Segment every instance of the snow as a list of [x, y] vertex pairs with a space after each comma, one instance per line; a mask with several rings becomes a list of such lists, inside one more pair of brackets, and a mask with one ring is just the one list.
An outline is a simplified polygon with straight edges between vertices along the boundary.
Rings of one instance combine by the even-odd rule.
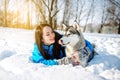
[[96, 46], [95, 50], [97, 51], [98, 55], [96, 55], [86, 68], [84, 68], [80, 66], [73, 67], [71, 64], [67, 65], [47, 66], [44, 65], [40, 63], [33, 63], [30, 61], [29, 60], [29, 56], [30, 58], [33, 49], [34, 39], [34, 30], [26, 30], [22, 29], [6, 28], [0, 27], [0, 80], [120, 80], [120, 35], [114, 34], [106, 34], [88, 33], [84, 33], [84, 37], [91, 42], [96, 44]]

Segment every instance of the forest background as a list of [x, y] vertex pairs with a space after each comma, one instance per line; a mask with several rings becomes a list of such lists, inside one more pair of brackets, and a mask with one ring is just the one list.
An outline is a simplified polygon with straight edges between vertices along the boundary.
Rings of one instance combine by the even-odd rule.
[[65, 24], [69, 26], [75, 21], [79, 24], [82, 30], [82, 32], [99, 33], [105, 33], [109, 34], [113, 33], [116, 34], [120, 34], [120, 1], [118, 0], [0, 0], [0, 26], [5, 27], [20, 28], [29, 29], [33, 29], [38, 25], [42, 23], [49, 23], [53, 28], [58, 29], [62, 29], [62, 24]]

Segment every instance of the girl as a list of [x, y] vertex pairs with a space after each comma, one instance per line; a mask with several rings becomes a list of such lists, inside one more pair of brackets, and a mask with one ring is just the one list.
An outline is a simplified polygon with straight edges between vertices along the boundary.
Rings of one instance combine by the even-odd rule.
[[41, 24], [41, 25], [36, 27], [35, 36], [35, 40], [34, 49], [32, 53], [32, 61], [36, 63], [42, 63], [46, 65], [53, 65], [64, 64], [68, 64], [72, 62], [71, 59], [72, 58], [67, 58], [65, 54], [65, 47], [62, 46], [58, 43], [59, 39], [63, 36], [53, 30], [51, 26], [48, 24]]

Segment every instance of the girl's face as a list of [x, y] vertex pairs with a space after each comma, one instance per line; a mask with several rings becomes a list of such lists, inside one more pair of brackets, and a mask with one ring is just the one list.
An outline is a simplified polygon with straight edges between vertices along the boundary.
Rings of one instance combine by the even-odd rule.
[[42, 40], [45, 45], [49, 45], [55, 42], [55, 34], [53, 30], [48, 26], [47, 26], [43, 28], [43, 37], [42, 35], [43, 39]]

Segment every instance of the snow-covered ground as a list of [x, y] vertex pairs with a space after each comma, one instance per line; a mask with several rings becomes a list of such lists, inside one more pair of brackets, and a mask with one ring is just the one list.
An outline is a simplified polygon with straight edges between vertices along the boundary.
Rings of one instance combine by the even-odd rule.
[[70, 63], [70, 65], [49, 66], [49, 67], [39, 63], [38, 64], [30, 62], [29, 59], [29, 58], [31, 55], [33, 47], [34, 39], [34, 31], [32, 30], [15, 29], [11, 28], [6, 28], [0, 27], [0, 80], [120, 80], [120, 35], [114, 34], [98, 34], [84, 33], [84, 37], [91, 42], [96, 44], [96, 51], [99, 53], [94, 58], [89, 64], [86, 68], [84, 68], [80, 66], [73, 67]]

